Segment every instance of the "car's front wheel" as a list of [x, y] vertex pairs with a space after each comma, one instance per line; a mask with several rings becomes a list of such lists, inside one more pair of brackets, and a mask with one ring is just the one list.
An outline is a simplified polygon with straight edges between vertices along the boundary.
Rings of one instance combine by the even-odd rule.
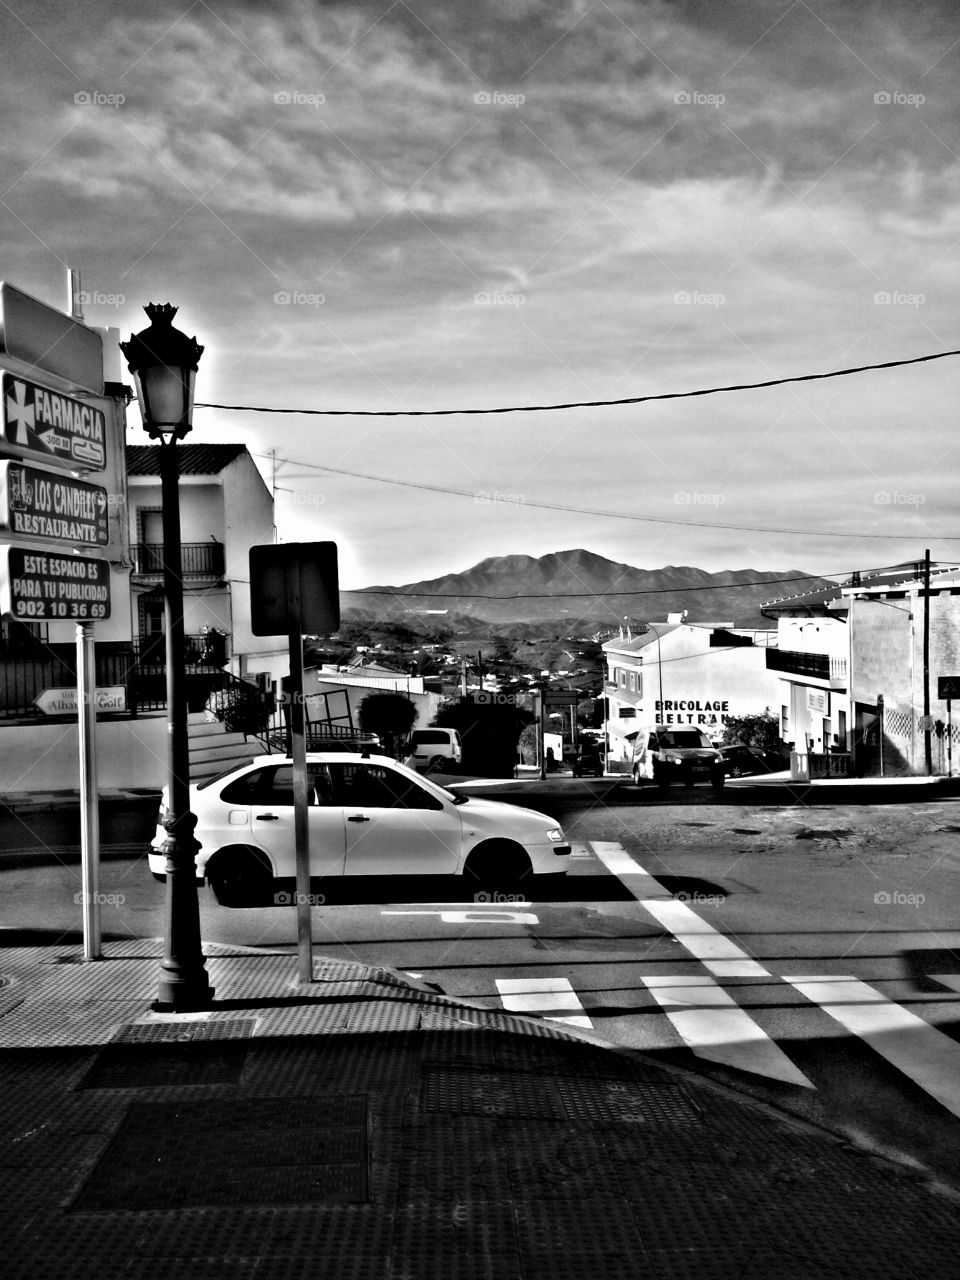
[[270, 888], [273, 882], [272, 869], [264, 854], [257, 850], [248, 848], [220, 850], [207, 866], [207, 877], [218, 903], [223, 906], [236, 907], [262, 905], [267, 901]]
[[464, 876], [482, 886], [497, 887], [518, 881], [530, 874], [531, 868], [529, 856], [521, 846], [506, 840], [486, 841], [471, 852], [464, 869]]

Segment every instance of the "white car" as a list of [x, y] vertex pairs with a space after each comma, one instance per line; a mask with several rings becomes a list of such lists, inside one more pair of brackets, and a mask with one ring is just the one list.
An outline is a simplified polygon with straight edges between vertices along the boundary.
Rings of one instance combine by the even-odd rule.
[[[514, 883], [531, 875], [563, 875], [569, 868], [571, 849], [560, 826], [546, 814], [494, 801], [458, 795], [391, 759], [340, 752], [320, 752], [307, 754], [310, 877], [394, 875], [463, 875], [484, 886]], [[198, 818], [195, 836], [202, 846], [196, 856], [197, 878], [208, 880], [222, 905], [262, 901], [273, 879], [295, 877], [295, 841], [292, 760], [287, 756], [258, 756], [213, 779], [190, 786], [190, 809]], [[159, 824], [148, 857], [150, 871], [159, 878], [165, 877], [164, 828]], [[161, 821], [168, 801], [164, 790]]]

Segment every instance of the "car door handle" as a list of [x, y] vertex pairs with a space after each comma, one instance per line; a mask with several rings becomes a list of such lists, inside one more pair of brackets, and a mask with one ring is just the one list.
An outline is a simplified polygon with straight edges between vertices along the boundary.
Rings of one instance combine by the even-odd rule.
[[266, 821], [276, 821], [280, 820], [280, 815], [269, 813], [255, 815], [257, 820]]
[[352, 815], [347, 818], [347, 821], [357, 823], [369, 822], [370, 818], [363, 815]]

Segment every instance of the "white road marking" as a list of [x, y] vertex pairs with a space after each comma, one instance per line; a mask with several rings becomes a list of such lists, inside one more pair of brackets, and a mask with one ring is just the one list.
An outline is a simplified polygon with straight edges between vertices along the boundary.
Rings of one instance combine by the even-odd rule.
[[773, 1041], [714, 979], [706, 975], [673, 977], [665, 976], [647, 977], [640, 979], [651, 992], [686, 1045], [698, 1056], [736, 1069], [812, 1089], [814, 1085], [791, 1061]]
[[535, 925], [539, 924], [539, 919], [534, 913], [528, 912], [501, 910], [488, 910], [481, 906], [476, 908], [460, 910], [382, 910], [380, 915], [413, 916], [439, 916], [442, 923], [451, 924], [475, 923], [482, 924], [502, 924]]
[[943, 974], [941, 975], [930, 975], [933, 980], [960, 994], [960, 974]]
[[568, 979], [564, 978], [499, 978], [495, 980], [504, 1008], [512, 1012], [540, 1014], [549, 1020], [562, 1022], [588, 1029], [593, 1025], [589, 1017], [585, 1015], [583, 1008]]
[[809, 1000], [818, 1005], [845, 1028], [859, 1037], [896, 1068], [901, 1071], [955, 1115], [960, 1116], [960, 1045], [916, 1015], [891, 1001], [879, 991], [850, 975], [794, 975], [783, 978]]
[[618, 877], [644, 908], [693, 955], [718, 976], [769, 976], [769, 972], [740, 948], [696, 914], [687, 904], [674, 898], [616, 842], [591, 842], [596, 854], [612, 873]]

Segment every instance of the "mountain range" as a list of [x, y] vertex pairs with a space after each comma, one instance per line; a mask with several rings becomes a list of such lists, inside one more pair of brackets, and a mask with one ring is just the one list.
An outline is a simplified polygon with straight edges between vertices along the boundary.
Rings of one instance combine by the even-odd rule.
[[341, 606], [346, 620], [392, 620], [418, 629], [424, 624], [475, 629], [479, 622], [501, 628], [527, 624], [556, 624], [565, 631], [616, 625], [624, 621], [663, 621], [668, 613], [687, 611], [689, 621], [722, 621], [745, 627], [772, 626], [759, 612], [761, 603], [830, 586], [828, 581], [799, 570], [767, 571], [747, 569], [710, 572], [686, 565], [644, 569], [617, 562], [582, 548], [539, 556], [515, 555], [488, 557], [465, 571], [399, 586], [377, 586], [341, 593]]

